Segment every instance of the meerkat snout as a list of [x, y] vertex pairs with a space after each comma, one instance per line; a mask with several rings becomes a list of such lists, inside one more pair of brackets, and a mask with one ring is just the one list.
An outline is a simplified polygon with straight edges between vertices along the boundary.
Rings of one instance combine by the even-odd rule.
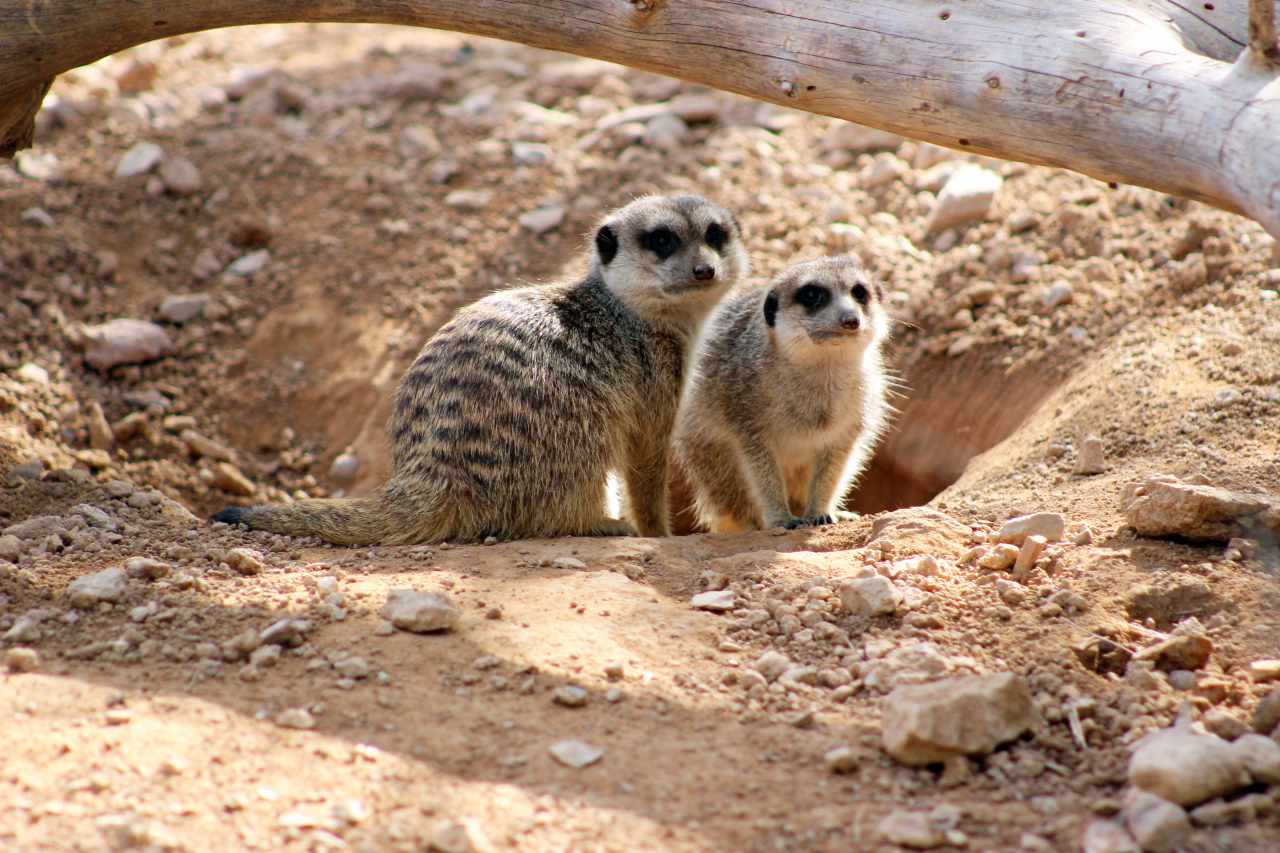
[[714, 266], [700, 263], [693, 266], [693, 274], [695, 279], [702, 281], [708, 281], [714, 278], [716, 273]]

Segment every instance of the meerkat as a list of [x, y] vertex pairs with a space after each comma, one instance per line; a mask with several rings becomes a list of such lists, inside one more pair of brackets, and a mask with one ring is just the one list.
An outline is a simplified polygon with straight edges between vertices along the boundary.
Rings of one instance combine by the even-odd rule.
[[881, 352], [889, 327], [881, 288], [851, 255], [805, 262], [788, 268], [766, 285], [743, 286], [728, 295], [707, 323], [678, 416], [674, 445], [694, 489], [699, 521], [715, 533], [777, 527], [793, 528], [831, 523], [837, 517], [844, 494], [865, 467], [888, 418], [887, 381]]
[[[671, 437], [687, 367], [700, 326], [723, 295], [750, 270], [739, 224], [727, 210], [698, 196], [643, 196], [606, 216], [595, 230], [588, 272], [579, 280], [496, 292], [463, 309], [430, 338], [400, 381], [389, 426], [393, 455], [393, 476], [377, 493], [363, 498], [302, 500], [292, 504], [223, 509], [213, 520], [286, 534], [316, 536], [336, 544], [402, 544], [577, 535], [669, 535], [667, 486]], [[615, 470], [624, 490], [626, 521], [605, 515], [608, 472]]]

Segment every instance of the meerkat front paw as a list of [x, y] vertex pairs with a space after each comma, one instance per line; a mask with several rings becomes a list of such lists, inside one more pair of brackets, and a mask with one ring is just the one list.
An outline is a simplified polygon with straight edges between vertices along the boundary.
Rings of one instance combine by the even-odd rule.
[[795, 517], [782, 523], [777, 526], [790, 530], [809, 527], [821, 526], [833, 523], [833, 519], [828, 515], [821, 515], [809, 517]]

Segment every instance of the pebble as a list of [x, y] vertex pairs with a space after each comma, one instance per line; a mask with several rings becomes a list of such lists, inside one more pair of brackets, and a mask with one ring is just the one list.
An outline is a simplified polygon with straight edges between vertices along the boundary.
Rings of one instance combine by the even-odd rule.
[[851, 773], [859, 767], [859, 754], [849, 746], [840, 746], [826, 752], [823, 757], [824, 764], [828, 770], [834, 773]]
[[12, 673], [23, 673], [36, 671], [40, 665], [38, 651], [29, 648], [15, 647], [7, 650], [5, 656], [5, 665], [7, 670]]
[[159, 145], [149, 142], [139, 142], [130, 148], [121, 158], [115, 170], [115, 177], [120, 178], [128, 178], [148, 173], [158, 165], [164, 158], [164, 151]]
[[885, 699], [882, 738], [885, 750], [900, 762], [916, 765], [945, 761], [957, 755], [985, 755], [998, 745], [1019, 736], [1033, 724], [1036, 715], [1026, 680], [1012, 673], [990, 675], [949, 678], [927, 684], [898, 687]]
[[876, 828], [882, 838], [890, 843], [913, 849], [931, 849], [947, 843], [945, 831], [935, 826], [928, 814], [901, 810], [895, 810], [881, 820]]
[[927, 233], [932, 234], [982, 219], [986, 216], [1003, 181], [999, 175], [987, 169], [971, 164], [966, 164], [956, 169], [939, 193], [926, 225]]
[[1280, 785], [1280, 743], [1264, 735], [1249, 733], [1240, 736], [1231, 746], [1256, 783], [1264, 785]]
[[858, 174], [858, 183], [864, 190], [872, 190], [880, 188], [900, 180], [909, 174], [909, 168], [905, 162], [892, 153], [885, 152], [876, 155], [872, 162]]
[[121, 318], [97, 325], [83, 326], [81, 332], [81, 343], [85, 351], [85, 361], [93, 368], [104, 371], [118, 365], [142, 363], [171, 354], [174, 350], [171, 339], [162, 327], [146, 321]]
[[260, 249], [241, 256], [230, 264], [227, 268], [227, 272], [235, 276], [246, 277], [254, 274], [265, 268], [271, 257], [270, 251], [266, 249]]
[[1256, 683], [1262, 683], [1280, 680], [1280, 659], [1253, 660], [1248, 667], [1250, 680]]
[[73, 515], [77, 515], [84, 519], [90, 526], [109, 531], [117, 530], [119, 525], [108, 513], [96, 506], [82, 503], [73, 507], [71, 511]]
[[273, 666], [280, 660], [282, 653], [281, 647], [277, 645], [263, 645], [254, 650], [249, 656], [249, 666], [255, 669], [267, 668]]
[[1020, 549], [1012, 544], [999, 544], [982, 556], [978, 561], [978, 567], [990, 571], [1004, 571], [1014, 566], [1020, 554]]
[[1074, 292], [1072, 285], [1065, 281], [1057, 281], [1045, 289], [1041, 297], [1042, 306], [1047, 311], [1052, 311], [1057, 308], [1072, 301]]
[[583, 688], [576, 685], [564, 685], [553, 691], [552, 700], [555, 704], [574, 708], [586, 706], [590, 694]]
[[329, 468], [329, 477], [336, 482], [343, 484], [353, 483], [360, 469], [360, 460], [354, 453], [346, 452], [335, 457]]
[[903, 138], [897, 134], [848, 122], [838, 122], [819, 140], [819, 148], [824, 151], [847, 151], [854, 154], [883, 149], [896, 149], [902, 144]]
[[190, 195], [199, 191], [202, 186], [202, 178], [198, 168], [191, 160], [181, 156], [165, 159], [160, 166], [159, 173], [161, 180], [168, 191], [177, 195]]
[[426, 850], [430, 853], [489, 853], [493, 848], [484, 833], [471, 820], [464, 822], [447, 821], [436, 826], [432, 829]]
[[30, 149], [16, 152], [15, 160], [18, 173], [33, 180], [52, 182], [60, 180], [62, 176], [62, 167], [58, 157], [52, 152]]
[[446, 195], [444, 201], [445, 205], [456, 210], [467, 212], [478, 212], [487, 207], [492, 198], [492, 192], [487, 190], [455, 190]]
[[1084, 476], [1100, 474], [1106, 471], [1105, 447], [1101, 438], [1095, 435], [1089, 435], [1081, 441], [1073, 469], [1073, 473]]
[[3, 535], [10, 535], [22, 540], [34, 540], [43, 539], [51, 535], [62, 535], [67, 533], [67, 520], [61, 516], [51, 515], [41, 515], [32, 517], [9, 526], [3, 530]]
[[165, 576], [172, 570], [169, 564], [146, 557], [134, 557], [127, 560], [125, 564], [125, 570], [129, 577], [148, 580], [156, 580]]
[[1137, 844], [1121, 824], [1111, 820], [1095, 820], [1087, 827], [1081, 842], [1082, 853], [1143, 853]]
[[170, 294], [165, 297], [158, 309], [158, 316], [163, 320], [177, 324], [183, 324], [201, 316], [212, 299], [209, 294], [201, 293], [189, 293], [185, 294]]
[[1017, 607], [1024, 602], [1026, 598], [1027, 592], [1026, 588], [1019, 583], [1002, 578], [996, 580], [996, 588], [997, 594], [1003, 602], [1011, 607]]
[[567, 211], [565, 205], [555, 204], [540, 207], [522, 214], [518, 217], [518, 221], [521, 226], [533, 233], [540, 235], [556, 229], [564, 221]]
[[1256, 706], [1252, 717], [1251, 724], [1254, 731], [1261, 734], [1270, 734], [1280, 728], [1280, 686], [1270, 691]]
[[724, 589], [705, 592], [693, 596], [691, 603], [693, 608], [715, 612], [723, 612], [732, 610], [736, 603], [736, 594], [731, 590]]
[[19, 218], [21, 222], [33, 224], [45, 228], [54, 228], [56, 224], [51, 214], [42, 208], [38, 207], [30, 207], [21, 211]]
[[1167, 671], [1178, 670], [1196, 670], [1202, 668], [1208, 661], [1213, 649], [1212, 642], [1208, 636], [1202, 633], [1189, 634], [1172, 636], [1149, 647], [1139, 650], [1134, 656], [1135, 661], [1150, 661], [1159, 668]]
[[407, 125], [400, 133], [397, 144], [397, 149], [402, 156], [407, 158], [418, 157], [429, 159], [436, 157], [443, 151], [443, 147], [433, 129], [428, 125], [420, 123]]
[[264, 565], [261, 553], [251, 549], [241, 547], [228, 550], [223, 556], [223, 560], [228, 566], [241, 575], [257, 575], [263, 570]]
[[998, 542], [1021, 546], [1029, 535], [1042, 535], [1047, 542], [1058, 542], [1062, 540], [1065, 530], [1065, 518], [1059, 513], [1042, 512], [1013, 518], [1004, 522], [996, 537]]
[[1180, 727], [1157, 731], [1144, 737], [1138, 744], [1131, 758], [1128, 773], [1130, 784], [1182, 806], [1193, 806], [1215, 797], [1231, 793], [1248, 784], [1250, 777], [1232, 744], [1214, 735], [1197, 733], [1187, 728]]
[[595, 763], [604, 755], [604, 748], [593, 746], [579, 740], [569, 739], [554, 743], [549, 748], [549, 752], [556, 761], [571, 768], [580, 769]]
[[337, 661], [334, 665], [334, 669], [340, 676], [355, 679], [363, 679], [368, 677], [371, 672], [370, 666], [364, 658], [357, 656], [350, 656]]
[[114, 446], [115, 442], [114, 434], [107, 421], [101, 406], [97, 401], [91, 401], [86, 408], [85, 414], [90, 440], [90, 445], [93, 449], [110, 451]]
[[291, 708], [280, 711], [275, 717], [276, 724], [284, 728], [301, 729], [311, 729], [315, 727], [315, 720], [312, 714], [304, 708]]
[[228, 462], [232, 462], [236, 459], [234, 451], [222, 444], [206, 437], [193, 429], [188, 428], [181, 431], [180, 437], [189, 453], [196, 456], [205, 457]]
[[551, 561], [552, 566], [563, 570], [578, 571], [587, 569], [587, 564], [583, 561], [574, 557], [559, 557]]
[[229, 462], [218, 462], [213, 465], [213, 485], [229, 494], [250, 497], [255, 493], [254, 485], [236, 466]]
[[903, 600], [901, 591], [886, 577], [878, 576], [845, 582], [839, 586], [839, 594], [841, 602], [846, 611], [854, 615], [861, 616], [887, 615], [895, 613], [901, 605]]
[[401, 630], [423, 633], [452, 630], [458, 623], [462, 612], [447, 595], [439, 593], [431, 593], [408, 589], [394, 589], [389, 591], [380, 615]]
[[1229, 741], [1233, 741], [1250, 732], [1249, 726], [1241, 720], [1227, 712], [1217, 708], [1211, 708], [1201, 716], [1200, 721], [1207, 731]]
[[[1031, 535], [1025, 539], [1019, 551], [1013, 567], [1013, 573], [1016, 578], [1025, 579], [1035, 567], [1037, 561], [1044, 551], [1047, 544], [1045, 537], [1038, 535]], [[1002, 545], [996, 548], [1007, 547]]]
[[1186, 811], [1179, 806], [1148, 792], [1130, 788], [1123, 811], [1125, 825], [1143, 851], [1150, 853], [1168, 853], [1183, 846], [1192, 830], [1190, 819]]
[[19, 559], [23, 549], [22, 540], [15, 535], [11, 534], [0, 535], [0, 559], [16, 563]]
[[79, 577], [68, 586], [65, 594], [73, 607], [90, 608], [104, 602], [118, 602], [126, 595], [127, 589], [126, 572], [120, 568], [112, 568]]
[[775, 650], [771, 650], [762, 654], [752, 665], [754, 669], [771, 682], [776, 680], [792, 666], [791, 662], [787, 656]]
[[[290, 618], [286, 617], [278, 620], [262, 631], [258, 637], [259, 643], [284, 646], [292, 648], [302, 645], [312, 628], [311, 622], [305, 619]], [[242, 636], [247, 642], [250, 631], [246, 631]]]

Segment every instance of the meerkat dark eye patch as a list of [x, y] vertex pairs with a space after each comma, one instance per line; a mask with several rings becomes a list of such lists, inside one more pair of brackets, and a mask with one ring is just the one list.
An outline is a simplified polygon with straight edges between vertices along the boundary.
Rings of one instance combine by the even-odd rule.
[[719, 252], [728, 240], [729, 236], [725, 229], [717, 223], [713, 223], [706, 228], [705, 239], [706, 243], [715, 251]]
[[856, 283], [851, 290], [851, 295], [855, 301], [864, 306], [868, 304], [870, 298], [870, 294], [866, 286], [861, 283]]
[[658, 227], [641, 235], [640, 242], [642, 247], [654, 253], [661, 260], [667, 259], [679, 249], [681, 241], [678, 235], [667, 227]]
[[616, 235], [611, 227], [606, 225], [601, 227], [596, 234], [596, 245], [602, 264], [608, 265], [617, 254], [619, 243]]
[[765, 301], [764, 306], [763, 313], [766, 324], [770, 327], [774, 327], [779, 304], [778, 297], [773, 293], [769, 293]]
[[794, 301], [811, 313], [819, 310], [831, 301], [831, 293], [826, 287], [815, 283], [803, 285], [795, 294]]

